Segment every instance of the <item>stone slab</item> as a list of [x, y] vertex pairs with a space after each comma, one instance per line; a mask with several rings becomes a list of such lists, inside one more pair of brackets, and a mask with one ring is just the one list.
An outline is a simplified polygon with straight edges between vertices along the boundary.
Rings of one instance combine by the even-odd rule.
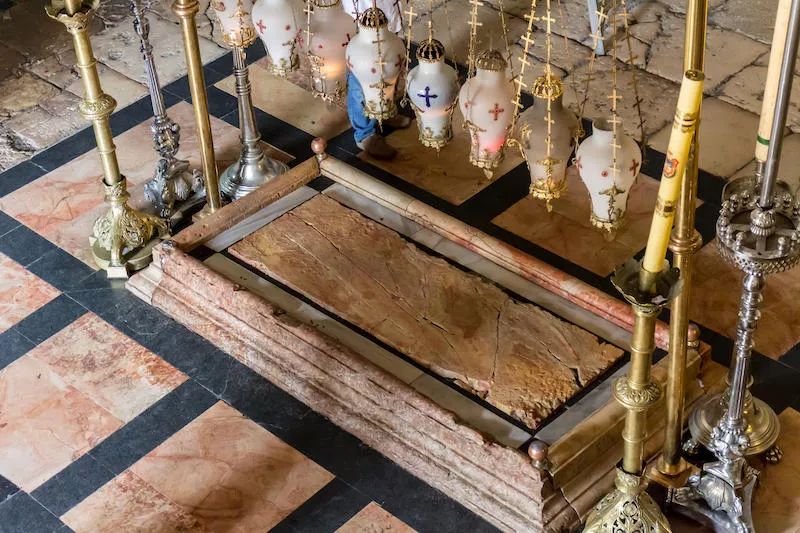
[[621, 356], [622, 351], [530, 304], [518, 303], [497, 287], [425, 253], [390, 230], [326, 197], [316, 197], [272, 222], [230, 249], [235, 256], [300, 292], [441, 375], [456, 380], [464, 389], [484, 397], [488, 402], [533, 428]]

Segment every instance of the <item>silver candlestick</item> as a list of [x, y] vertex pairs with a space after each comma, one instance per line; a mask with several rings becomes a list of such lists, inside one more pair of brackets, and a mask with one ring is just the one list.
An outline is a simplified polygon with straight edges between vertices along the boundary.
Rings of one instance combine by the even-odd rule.
[[234, 72], [236, 92], [237, 96], [242, 148], [239, 159], [224, 171], [220, 179], [220, 191], [230, 200], [236, 200], [251, 192], [273, 178], [287, 171], [288, 165], [267, 156], [259, 144], [260, 134], [256, 126], [255, 115], [252, 102], [250, 84], [244, 46], [234, 45], [233, 50]]
[[[763, 177], [743, 177], [729, 183], [723, 193], [723, 205], [717, 224], [718, 245], [721, 256], [745, 273], [739, 308], [734, 360], [730, 374], [727, 407], [711, 433], [709, 447], [719, 460], [704, 465], [701, 473], [689, 477], [689, 485], [675, 492], [672, 500], [690, 514], [711, 523], [718, 530], [740, 533], [754, 532], [751, 513], [752, 497], [759, 473], [746, 462], [752, 431], [745, 417], [754, 333], [760, 316], [759, 309], [766, 276], [788, 270], [800, 262], [800, 206], [788, 186], [776, 180], [800, 34], [800, 0], [792, 0], [790, 16], [768, 152]], [[756, 402], [755, 407], [765, 421], [766, 432], [759, 431], [760, 446], [768, 447], [774, 444], [780, 430], [776, 414], [764, 402]], [[697, 419], [709, 418], [703, 415], [717, 408], [718, 399], [713, 399], [693, 413], [689, 423], [694, 438], [699, 441]]]
[[201, 171], [191, 168], [188, 161], [176, 158], [180, 140], [180, 126], [171, 120], [167, 114], [149, 39], [149, 25], [146, 15], [151, 6], [150, 0], [131, 0], [134, 28], [140, 40], [140, 51], [143, 58], [147, 85], [153, 110], [154, 118], [151, 128], [155, 149], [161, 156], [157, 164], [154, 177], [144, 185], [145, 198], [152, 203], [163, 219], [168, 222], [174, 222], [182, 217], [183, 212], [202, 202], [205, 196], [204, 184]]

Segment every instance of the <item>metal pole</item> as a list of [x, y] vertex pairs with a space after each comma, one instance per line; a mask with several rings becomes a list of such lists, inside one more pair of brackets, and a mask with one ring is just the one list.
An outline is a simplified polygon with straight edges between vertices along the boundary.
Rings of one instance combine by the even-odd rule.
[[195, 22], [195, 17], [199, 9], [199, 0], [174, 0], [173, 9], [179, 19], [182, 31], [188, 72], [188, 77], [200, 148], [200, 152], [207, 199], [207, 209], [211, 212], [216, 211], [221, 205], [218, 174], [215, 158], [202, 63], [199, 46], [199, 39]]
[[[680, 270], [682, 289], [671, 305], [669, 353], [665, 403], [666, 413], [665, 439], [662, 455], [656, 465], [659, 482], [670, 485], [670, 477], [677, 476], [687, 470], [688, 464], [681, 460], [681, 442], [683, 431], [685, 396], [685, 380], [687, 353], [687, 337], [691, 296], [691, 280], [694, 254], [702, 245], [702, 238], [695, 229], [695, 210], [699, 161], [699, 132], [700, 122], [699, 117], [691, 145], [680, 196], [676, 211], [675, 224], [670, 243], [670, 249], [673, 253], [673, 266]], [[687, 4], [684, 70], [704, 71], [704, 62], [708, 4], [706, 0], [690, 0]]]

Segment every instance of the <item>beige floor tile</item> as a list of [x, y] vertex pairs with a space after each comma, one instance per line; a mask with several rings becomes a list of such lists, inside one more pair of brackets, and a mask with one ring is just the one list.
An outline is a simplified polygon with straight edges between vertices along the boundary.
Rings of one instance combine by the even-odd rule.
[[51, 367], [29, 354], [22, 357], [0, 371], [0, 470], [0, 474], [24, 490], [30, 492], [88, 451], [125, 423], [99, 406], [94, 401], [61, 378]]
[[776, 465], [767, 465], [762, 469], [755, 493], [753, 508], [753, 518], [756, 531], [775, 533], [797, 533], [800, 529], [800, 459], [795, 447], [800, 437], [800, 413], [794, 409], [789, 408], [780, 414], [781, 432], [778, 442], [782, 446], [785, 453], [782, 461]]
[[[468, 22], [472, 16], [466, 5], [450, 1], [447, 8], [443, 5], [433, 11], [432, 18], [436, 38], [443, 43], [448, 58], [453, 58], [463, 64], [467, 64], [470, 38], [470, 27]], [[503, 30], [499, 11], [491, 6], [488, 2], [483, 2], [483, 6], [479, 7], [477, 20], [481, 25], [478, 31], [475, 49], [478, 53], [491, 47], [498, 49], [504, 54], [506, 53]], [[510, 48], [525, 32], [527, 28], [527, 22], [506, 12], [507, 41]], [[423, 14], [413, 22], [413, 41], [418, 42], [427, 38], [428, 34], [428, 21], [431, 17], [426, 10]]]
[[[779, 169], [779, 177], [789, 185], [791, 189], [797, 192], [800, 188], [800, 134], [790, 134], [784, 138]], [[748, 176], [754, 175], [756, 163], [754, 158], [749, 164], [737, 172], [733, 177]]]
[[[738, 269], [724, 261], [716, 252], [716, 242], [711, 242], [703, 247], [696, 256], [694, 273], [690, 315], [693, 320], [731, 338], [735, 338], [742, 274]], [[761, 317], [755, 335], [754, 349], [776, 360], [800, 341], [800, 301], [797, 297], [796, 292], [788, 289], [800, 285], [800, 269], [794, 269], [787, 272], [771, 276], [767, 279], [760, 308]]]
[[[642, 99], [641, 109], [645, 124], [645, 131], [649, 137], [671, 122], [674, 115], [674, 106], [677, 101], [679, 86], [675, 83], [645, 71], [636, 69], [635, 73], [640, 98]], [[611, 57], [605, 56], [596, 59], [593, 69], [592, 80], [588, 86], [588, 96], [583, 116], [590, 120], [610, 116], [611, 109], [609, 104], [612, 85], [611, 66]], [[617, 86], [622, 95], [622, 99], [618, 104], [618, 114], [622, 121], [625, 132], [636, 139], [640, 139], [639, 115], [634, 105], [633, 71], [618, 70]], [[570, 77], [577, 76], [580, 101], [584, 98], [586, 91], [585, 81], [591, 70], [589, 62], [577, 68], [565, 81], [565, 85], [571, 83]], [[577, 110], [574, 94], [570, 91], [565, 91], [564, 103]]]
[[[755, 3], [749, 0], [726, 0], [710, 12], [709, 21], [716, 26], [738, 32], [764, 43], [768, 44], [772, 41], [773, 28], [777, 10], [778, 0], [763, 0]], [[680, 0], [669, 0], [674, 3]]]
[[[769, 48], [765, 45], [733, 31], [711, 27], [707, 31], [704, 92], [710, 93], [722, 82], [767, 52]], [[685, 16], [671, 13], [668, 9], [664, 8], [659, 15], [659, 31], [651, 42], [645, 70], [679, 83], [683, 75], [683, 58], [685, 27]], [[637, 25], [633, 25], [631, 31], [633, 35], [647, 42], [647, 35], [639, 35]], [[651, 29], [646, 27], [645, 34], [649, 34]]]
[[333, 475], [225, 403], [220, 401], [132, 466], [132, 472], [181, 508], [211, 531], [242, 532], [267, 531], [333, 479]]
[[[146, 81], [139, 45], [139, 40], [131, 24], [122, 23], [93, 37], [92, 42], [97, 60], [135, 81], [142, 83]], [[161, 84], [166, 84], [186, 74], [185, 54], [179, 24], [166, 21], [154, 16], [149, 16], [150, 33], [149, 38], [154, 48], [153, 53]], [[199, 39], [201, 58], [207, 63], [225, 54], [227, 50], [202, 37]]]
[[192, 516], [128, 470], [107, 483], [60, 518], [76, 533], [110, 533], [123, 531], [130, 533], [211, 533], [197, 518]]
[[79, 390], [100, 406], [124, 422], [128, 422], [187, 379], [185, 375], [151, 352], [117, 330], [94, 314], [87, 313], [30, 351], [29, 355], [45, 363], [67, 383]]
[[[768, 54], [764, 54], [756, 63], [745, 68], [734, 76], [723, 85], [721, 89], [720, 99], [733, 104], [760, 116], [763, 101], [764, 81], [766, 77], [768, 58]], [[790, 101], [787, 118], [787, 126], [794, 131], [800, 131], [800, 92], [793, 90]], [[793, 82], [793, 87], [800, 87], [800, 78], [796, 71]]]
[[[753, 159], [758, 121], [758, 116], [715, 98], [708, 97], [703, 100], [702, 117], [700, 127], [700, 167], [713, 174], [725, 178], [731, 176]], [[664, 152], [668, 143], [672, 124], [666, 126], [649, 140], [649, 144], [659, 151]], [[673, 111], [675, 106], [669, 106]]]
[[372, 502], [363, 509], [336, 531], [336, 533], [416, 533], [414, 530], [382, 508], [376, 502]]
[[[250, 77], [254, 105], [264, 111], [316, 137], [321, 137], [328, 140], [349, 129], [350, 125], [346, 110], [337, 106], [331, 106], [316, 98], [308, 91], [283, 78], [270, 74], [261, 64], [257, 63], [250, 66]], [[216, 84], [219, 88], [235, 96], [235, 82], [232, 75]]]
[[59, 291], [49, 285], [0, 252], [0, 333], [8, 329], [59, 295]]
[[[573, 165], [568, 172], [568, 190], [562, 198], [553, 202], [553, 212], [547, 212], [545, 203], [530, 196], [525, 197], [493, 220], [495, 224], [601, 276], [608, 276], [617, 265], [621, 264], [645, 247], [649, 230], [649, 224], [658, 189], [658, 181], [643, 174], [639, 176], [629, 195], [626, 223], [613, 240], [608, 241], [604, 232], [593, 227], [589, 222], [590, 204], [588, 193]], [[594, 253], [585, 253], [590, 249]]]
[[409, 128], [395, 131], [386, 137], [390, 144], [398, 149], [398, 155], [392, 161], [383, 161], [373, 158], [362, 152], [357, 156], [455, 205], [462, 203], [520, 164], [523, 160], [517, 150], [506, 147], [504, 160], [496, 171], [492, 180], [487, 179], [482, 169], [470, 164], [468, 158], [470, 142], [468, 134], [462, 126], [462, 118], [458, 110], [453, 115], [453, 128], [454, 138], [440, 152], [424, 147], [419, 143], [417, 125], [414, 121]]

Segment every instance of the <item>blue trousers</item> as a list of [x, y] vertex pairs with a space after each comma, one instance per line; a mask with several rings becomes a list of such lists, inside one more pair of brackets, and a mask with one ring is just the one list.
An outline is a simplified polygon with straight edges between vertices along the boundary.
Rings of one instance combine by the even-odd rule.
[[348, 69], [347, 78], [348, 87], [347, 102], [347, 108], [350, 121], [354, 129], [354, 137], [356, 142], [360, 142], [377, 131], [377, 121], [366, 117], [363, 112], [364, 93], [360, 84], [356, 77]]

